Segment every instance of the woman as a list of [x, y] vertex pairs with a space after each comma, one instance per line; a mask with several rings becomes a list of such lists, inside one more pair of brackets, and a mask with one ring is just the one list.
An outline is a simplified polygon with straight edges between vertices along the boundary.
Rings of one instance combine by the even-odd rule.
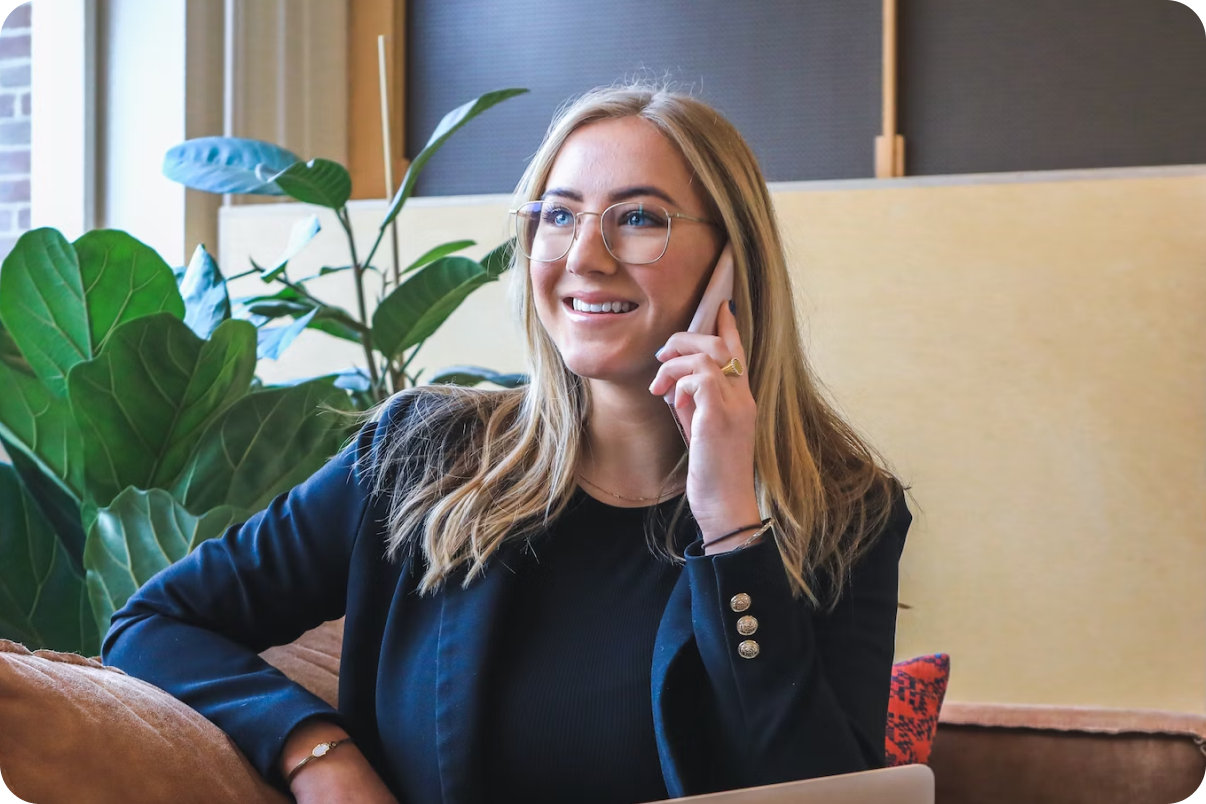
[[[644, 801], [881, 767], [902, 548], [911, 519], [899, 484], [848, 426], [823, 402], [803, 356], [782, 248], [764, 179], [746, 143], [716, 111], [690, 97], [640, 86], [594, 90], [560, 113], [517, 188], [515, 286], [528, 346], [529, 385], [507, 392], [425, 387], [398, 394], [362, 429], [355, 443], [288, 495], [152, 579], [114, 617], [102, 650], [105, 661], [170, 691], [225, 729], [269, 781], [305, 802]], [[261, 662], [256, 653], [346, 614], [337, 712]], [[718, 335], [684, 332], [726, 243], [735, 262], [735, 294], [718, 309]], [[672, 391], [678, 420], [661, 397]]]

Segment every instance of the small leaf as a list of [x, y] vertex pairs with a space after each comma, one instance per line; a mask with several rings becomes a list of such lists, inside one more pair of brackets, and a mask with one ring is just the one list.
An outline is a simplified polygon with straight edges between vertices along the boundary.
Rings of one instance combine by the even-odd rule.
[[401, 273], [409, 273], [440, 258], [473, 246], [477, 243], [471, 240], [461, 240], [444, 244], [431, 249], [405, 268]]
[[99, 651], [100, 637], [91, 613], [83, 577], [75, 571], [65, 549], [24, 488], [12, 466], [0, 463], [0, 637], [20, 642], [32, 649], [44, 648], [93, 656]]
[[134, 593], [153, 576], [190, 553], [201, 541], [220, 535], [233, 523], [245, 521], [246, 513], [229, 506], [218, 507], [199, 517], [189, 514], [166, 491], [155, 489], [144, 491], [132, 487], [124, 490], [105, 508], [100, 509], [88, 535], [84, 556], [89, 597], [99, 633], [107, 633], [112, 614], [121, 608]]
[[275, 496], [302, 482], [337, 451], [353, 426], [349, 418], [325, 409], [350, 410], [348, 396], [327, 378], [288, 387], [268, 389], [245, 396], [225, 411], [205, 432], [181, 477], [171, 489], [174, 498], [194, 514], [227, 504], [255, 513], [267, 506]]
[[492, 279], [478, 262], [463, 257], [444, 257], [423, 268], [388, 295], [380, 304], [374, 313], [372, 330], [375, 347], [391, 359], [434, 333], [468, 295]]
[[207, 426], [247, 392], [255, 367], [255, 330], [248, 322], [233, 320], [222, 323], [208, 341], [201, 341], [180, 321], [165, 313], [132, 321], [120, 327], [97, 359], [75, 366], [68, 379], [72, 412], [82, 431], [88, 494], [98, 507], [105, 506], [126, 487], [165, 488], [176, 480]]
[[314, 308], [307, 314], [295, 319], [291, 324], [270, 328], [262, 328], [258, 331], [257, 340], [257, 359], [265, 359], [276, 360], [310, 323], [319, 310]]
[[288, 243], [283, 251], [271, 268], [261, 269], [266, 271], [260, 278], [267, 283], [273, 281], [284, 272], [289, 261], [295, 257], [322, 229], [317, 215], [313, 215], [296, 222], [292, 228]]
[[273, 176], [271, 180], [287, 194], [296, 200], [337, 210], [343, 207], [350, 197], [352, 186], [351, 178], [348, 172], [341, 164], [325, 159], [317, 158], [304, 163], [297, 162]]
[[474, 386], [482, 382], [489, 382], [507, 388], [515, 388], [526, 384], [529, 380], [527, 375], [520, 373], [503, 374], [489, 369], [474, 366], [459, 365], [444, 368], [434, 374], [428, 382], [435, 384], [448, 384], [464, 386]]
[[225, 281], [216, 263], [202, 245], [198, 244], [189, 265], [180, 280], [179, 287], [185, 306], [185, 323], [199, 338], [208, 339], [220, 324], [231, 317], [231, 307]]
[[257, 173], [257, 167], [271, 174], [278, 173], [300, 160], [293, 153], [267, 142], [241, 138], [205, 137], [186, 141], [170, 149], [164, 157], [163, 172], [166, 177], [193, 189], [214, 193], [283, 195], [284, 191], [270, 181], [265, 182]]
[[511, 88], [487, 93], [455, 109], [444, 116], [422, 150], [411, 162], [400, 186], [380, 227], [382, 231], [396, 218], [406, 201], [412, 194], [419, 175], [426, 163], [453, 134], [472, 119], [500, 102], [530, 91], [522, 88]]
[[353, 266], [348, 265], [336, 267], [324, 266], [316, 273], [295, 281], [299, 284], [304, 283], [319, 277], [352, 270]]

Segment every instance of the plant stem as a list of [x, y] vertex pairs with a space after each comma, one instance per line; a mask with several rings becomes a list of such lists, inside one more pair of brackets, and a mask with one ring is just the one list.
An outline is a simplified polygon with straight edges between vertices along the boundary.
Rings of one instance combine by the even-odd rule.
[[346, 206], [336, 211], [337, 217], [347, 236], [349, 245], [357, 295], [358, 309], [361, 324], [366, 328], [361, 338], [368, 367], [372, 389], [375, 397], [381, 399], [381, 382], [378, 372], [372, 342], [372, 336], [369, 324], [365, 299], [363, 276], [364, 270], [358, 260], [352, 229]]
[[413, 360], [414, 358], [425, 342], [425, 339], [416, 345], [399, 370], [404, 376], [407, 369]]

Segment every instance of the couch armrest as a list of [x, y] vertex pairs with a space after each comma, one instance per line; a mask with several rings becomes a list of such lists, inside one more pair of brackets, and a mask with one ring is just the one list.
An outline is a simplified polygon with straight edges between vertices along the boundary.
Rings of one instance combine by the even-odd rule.
[[1012, 804], [1025, 801], [1034, 804], [1173, 804], [1190, 796], [1206, 778], [1206, 716], [1162, 711], [947, 702], [943, 707], [930, 761], [936, 778], [936, 804]]

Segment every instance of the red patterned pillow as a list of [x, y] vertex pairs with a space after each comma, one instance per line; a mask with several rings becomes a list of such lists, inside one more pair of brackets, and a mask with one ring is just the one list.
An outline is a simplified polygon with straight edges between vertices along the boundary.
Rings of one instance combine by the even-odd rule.
[[927, 764], [949, 678], [950, 659], [948, 654], [936, 654], [898, 662], [893, 668], [887, 721], [885, 755], [888, 766]]

